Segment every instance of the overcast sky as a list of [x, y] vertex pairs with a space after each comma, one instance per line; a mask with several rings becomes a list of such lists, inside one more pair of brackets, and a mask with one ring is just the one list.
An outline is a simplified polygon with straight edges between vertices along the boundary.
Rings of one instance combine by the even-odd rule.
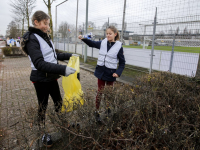
[[[184, 22], [192, 20], [200, 20], [200, 0], [140, 0], [136, 1], [132, 0], [126, 0], [126, 13], [125, 20], [128, 24], [128, 29], [136, 33], [143, 32], [144, 28], [140, 24], [152, 24], [154, 17], [155, 13], [155, 9], [157, 6], [158, 14], [157, 18], [159, 23]], [[109, 23], [118, 23], [118, 29], [121, 29], [122, 20], [123, 16], [124, 0], [89, 0], [89, 11], [88, 20], [94, 22], [97, 27], [101, 27], [109, 18]], [[76, 16], [77, 0], [68, 0], [68, 1], [59, 6], [58, 7], [57, 15], [58, 17], [58, 25], [62, 22], [67, 22], [75, 25], [76, 21]], [[0, 0], [0, 36], [1, 34], [5, 35], [8, 24], [13, 20], [12, 15], [11, 8], [9, 5], [10, 0]], [[86, 0], [79, 0], [79, 6], [78, 13], [79, 11], [78, 19], [78, 23], [82, 25], [85, 21]], [[183, 25], [175, 24], [177, 25], [168, 25], [157, 28], [157, 30], [167, 30], [170, 28], [174, 28], [174, 29], [178, 26], [186, 26], [189, 28], [200, 28], [200, 24], [187, 23]], [[42, 0], [37, 0], [36, 7], [33, 11], [33, 13], [37, 10], [42, 10], [47, 13], [47, 8]], [[52, 17], [55, 28], [55, 6], [65, 0], [56, 0], [52, 5]], [[152, 33], [152, 26], [147, 30]]]
[[[13, 20], [12, 16], [14, 15], [11, 11], [12, 8], [11, 7], [9, 4], [11, 2], [8, 0], [0, 0], [0, 36], [1, 34], [5, 35], [6, 34], [6, 30], [9, 23]], [[36, 9], [45, 11], [46, 12], [45, 10], [48, 10], [44, 7], [46, 7], [43, 1], [44, 0], [37, 0], [36, 7], [37, 5]]]

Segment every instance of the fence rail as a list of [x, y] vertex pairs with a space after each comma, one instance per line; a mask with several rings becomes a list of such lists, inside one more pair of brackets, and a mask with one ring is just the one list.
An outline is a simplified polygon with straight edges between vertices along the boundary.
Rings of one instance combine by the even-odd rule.
[[[79, 34], [85, 34], [85, 25], [88, 25], [87, 32], [92, 32], [95, 37], [93, 40], [101, 40], [105, 38], [105, 30], [108, 25], [112, 25], [116, 26], [120, 34], [122, 33], [124, 47], [124, 51], [126, 60], [126, 64], [149, 69], [164, 71], [168, 71], [179, 74], [190, 76], [195, 76], [199, 59], [200, 45], [200, 1], [194, 0], [176, 0], [172, 1], [156, 0], [151, 1], [149, 0], [136, 1], [128, 0], [112, 0], [108, 1], [104, 0], [100, 1], [92, 0], [94, 1], [89, 0], [86, 7], [86, 1], [80, 0], [78, 8], [76, 6], [78, 2], [70, 0], [64, 5], [59, 7], [73, 6], [63, 12], [58, 12], [58, 16], [62, 16], [57, 20], [68, 23], [68, 28], [70, 32], [61, 31], [62, 24], [60, 24], [60, 30], [58, 30], [61, 36], [59, 37], [55, 37], [55, 43], [60, 43], [55, 46], [58, 49], [84, 54], [84, 57], [91, 56], [97, 58], [98, 56], [98, 50], [81, 46], [81, 40], [76, 41], [75, 37]], [[86, 15], [88, 15], [88, 21], [85, 22]], [[62, 38], [65, 33], [67, 38]], [[88, 8], [88, 13], [86, 14], [86, 8]], [[64, 13], [66, 17], [62, 17]], [[78, 19], [76, 12], [78, 12]], [[151, 60], [151, 55], [153, 59]], [[153, 31], [154, 28], [155, 34]]]

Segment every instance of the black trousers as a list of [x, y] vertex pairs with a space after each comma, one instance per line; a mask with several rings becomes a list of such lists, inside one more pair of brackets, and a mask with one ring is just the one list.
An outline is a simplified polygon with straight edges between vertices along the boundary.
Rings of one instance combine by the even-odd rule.
[[45, 119], [45, 113], [47, 108], [49, 95], [51, 95], [52, 98], [54, 103], [56, 113], [57, 111], [58, 113], [61, 109], [62, 105], [62, 100], [59, 87], [57, 80], [49, 82], [35, 82], [34, 84], [37, 95], [38, 101], [38, 117], [39, 121], [44, 121]]

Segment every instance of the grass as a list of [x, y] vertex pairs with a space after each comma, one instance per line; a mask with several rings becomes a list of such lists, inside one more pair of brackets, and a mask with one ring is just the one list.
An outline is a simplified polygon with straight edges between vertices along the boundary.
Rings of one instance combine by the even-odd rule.
[[[142, 75], [147, 73], [148, 71], [148, 69], [138, 67], [129, 65], [126, 65], [126, 67], [123, 72], [122, 74], [123, 76], [127, 76], [133, 78], [139, 75]], [[96, 67], [97, 63], [97, 58], [86, 57], [88, 58], [86, 64], [91, 65], [94, 67]], [[80, 62], [82, 62], [83, 64], [84, 60], [84, 59], [80, 57]]]
[[[130, 65], [126, 65], [126, 67], [123, 72], [122, 75], [123, 76], [132, 77], [130, 78], [135, 78], [137, 76], [143, 75], [147, 73], [148, 73], [149, 70], [148, 69], [135, 66]], [[93, 66], [95, 68], [97, 64], [97, 58], [93, 58], [88, 56], [87, 59], [86, 65], [87, 64]], [[83, 63], [84, 63], [84, 58], [80, 57], [80, 62]], [[61, 52], [67, 53], [66, 52], [66, 51], [58, 50]]]
[[[87, 57], [88, 58], [86, 64], [92, 65], [92, 66], [96, 67], [97, 63], [97, 58]], [[84, 63], [84, 58], [80, 57], [80, 62]]]
[[[200, 53], [200, 47], [185, 47], [175, 46], [174, 49], [174, 51], [179, 52], [183, 52], [196, 53]], [[154, 49], [157, 50], [172, 51], [172, 46], [154, 46]], [[144, 47], [142, 46], [129, 46], [125, 45], [122, 47], [127, 48], [137, 48], [141, 49]], [[146, 47], [146, 49], [151, 49], [152, 47], [153, 46], [150, 46]]]

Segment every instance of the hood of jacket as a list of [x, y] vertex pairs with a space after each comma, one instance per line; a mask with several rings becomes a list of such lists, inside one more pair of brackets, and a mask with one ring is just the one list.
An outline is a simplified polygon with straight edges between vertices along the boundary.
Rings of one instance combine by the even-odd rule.
[[43, 32], [39, 29], [33, 27], [29, 27], [29, 31], [26, 32], [22, 37], [20, 41], [21, 45], [22, 46], [20, 46], [24, 53], [27, 55], [27, 52], [25, 46], [26, 48], [26, 43], [29, 41], [30, 37], [30, 36], [32, 33], [36, 33], [37, 34], [43, 38], [47, 39], [48, 37], [49, 41], [51, 39], [50, 36]]

